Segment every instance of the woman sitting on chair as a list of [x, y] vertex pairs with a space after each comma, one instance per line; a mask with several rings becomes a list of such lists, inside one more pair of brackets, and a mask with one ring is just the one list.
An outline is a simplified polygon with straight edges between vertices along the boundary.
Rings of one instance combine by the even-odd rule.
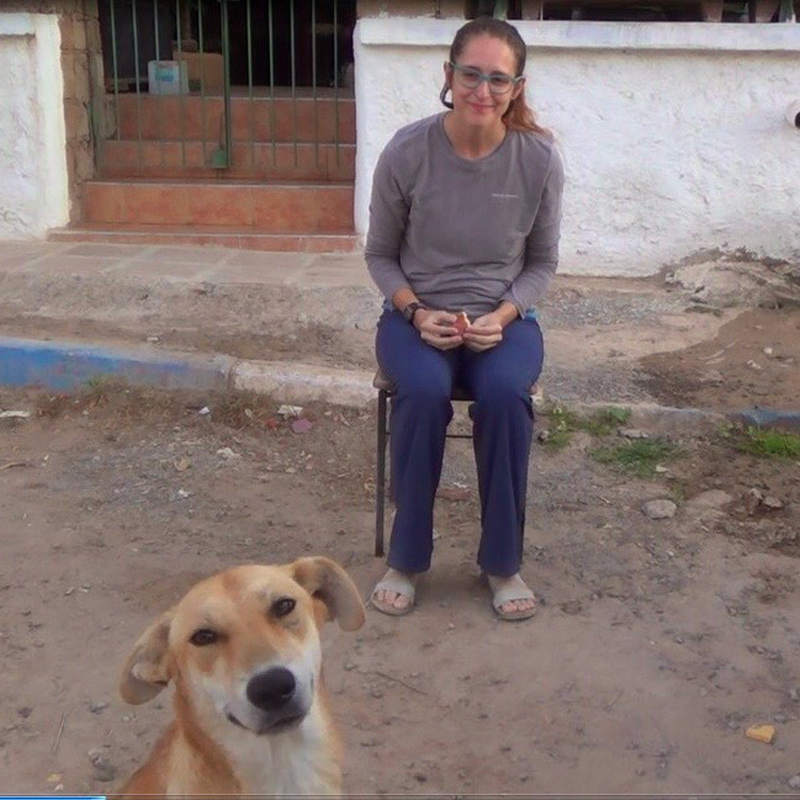
[[391, 468], [396, 510], [388, 557], [389, 570], [373, 591], [371, 603], [383, 613], [402, 615], [413, 609], [416, 577], [431, 566], [434, 500], [440, 478], [453, 385], [464, 388], [474, 399], [474, 443], [483, 523], [477, 562], [490, 584], [493, 608], [502, 619], [524, 619], [536, 613], [536, 598], [520, 577], [529, 454], [534, 426], [530, 390], [543, 367], [543, 340], [534, 310], [557, 267], [564, 168], [549, 133], [536, 124], [524, 96], [526, 46], [514, 26], [494, 18], [480, 18], [461, 26], [452, 44], [441, 99], [449, 110], [399, 129], [383, 151], [375, 169], [365, 255], [371, 276], [387, 301], [377, 329], [376, 348], [378, 363], [395, 388], [391, 417]]

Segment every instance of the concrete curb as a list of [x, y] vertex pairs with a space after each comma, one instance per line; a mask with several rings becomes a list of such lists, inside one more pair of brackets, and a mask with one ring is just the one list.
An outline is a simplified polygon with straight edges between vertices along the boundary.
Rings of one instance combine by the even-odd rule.
[[335, 369], [322, 366], [270, 361], [247, 361], [221, 355], [203, 356], [184, 352], [155, 350], [147, 347], [118, 347], [0, 337], [0, 385], [11, 387], [37, 386], [60, 391], [77, 389], [93, 378], [108, 377], [123, 379], [133, 385], [144, 385], [164, 389], [222, 390], [228, 388], [268, 394], [283, 402], [323, 401], [346, 406], [363, 406], [377, 397], [372, 385], [373, 372]]
[[720, 425], [726, 422], [731, 422], [760, 427], [800, 430], [800, 412], [771, 410], [758, 408], [725, 412], [694, 408], [682, 408], [649, 403], [606, 402], [600, 403], [584, 403], [576, 401], [557, 401], [549, 397], [543, 412], [560, 404], [580, 414], [587, 415], [610, 406], [631, 409], [631, 425], [653, 425], [659, 427], [666, 432], [675, 432], [701, 429]]
[[115, 348], [65, 342], [56, 342], [0, 337], [0, 385], [13, 387], [36, 386], [62, 391], [78, 388], [94, 377], [107, 376], [123, 379], [134, 385], [147, 385], [165, 389], [187, 388], [220, 390], [227, 387], [233, 359], [221, 355], [204, 356], [182, 353], [156, 353], [145, 347]]
[[374, 372], [359, 370], [343, 370], [313, 365], [268, 361], [239, 361], [232, 368], [230, 385], [236, 389], [269, 394], [283, 401], [303, 402], [323, 401], [346, 406], [364, 406], [378, 396], [372, 385]]
[[[631, 415], [628, 425], [632, 426], [655, 427], [666, 433], [685, 431], [698, 431], [723, 424], [729, 417], [727, 413], [693, 408], [681, 408], [650, 403], [636, 402], [638, 403], [618, 402], [588, 403], [565, 401], [561, 404], [582, 416], [588, 416], [597, 411], [613, 407], [630, 409]], [[557, 404], [550, 400], [546, 408], [551, 408]]]
[[[123, 348], [0, 337], [0, 385], [10, 387], [38, 386], [60, 391], [75, 390], [94, 377], [109, 376], [123, 379], [134, 385], [144, 385], [162, 389], [237, 390], [268, 394], [277, 401], [299, 403], [318, 401], [344, 406], [363, 407], [376, 400], [372, 371], [336, 369], [322, 366], [273, 361], [239, 360], [223, 355], [206, 356], [174, 351], [168, 352], [142, 347]], [[548, 397], [539, 411], [544, 412], [559, 404], [583, 415], [612, 405], [630, 408], [632, 424], [656, 426], [666, 431], [696, 430], [732, 421], [768, 427], [773, 426], [800, 430], [800, 412], [763, 409], [751, 409], [727, 413], [693, 408], [679, 408], [649, 403], [606, 402], [592, 403]]]

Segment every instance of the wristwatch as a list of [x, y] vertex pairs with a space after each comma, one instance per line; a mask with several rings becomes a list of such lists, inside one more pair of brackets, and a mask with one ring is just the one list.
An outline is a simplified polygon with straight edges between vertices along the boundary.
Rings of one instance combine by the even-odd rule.
[[421, 303], [414, 301], [405, 306], [402, 310], [403, 316], [408, 323], [413, 325], [414, 316], [417, 311], [426, 308]]

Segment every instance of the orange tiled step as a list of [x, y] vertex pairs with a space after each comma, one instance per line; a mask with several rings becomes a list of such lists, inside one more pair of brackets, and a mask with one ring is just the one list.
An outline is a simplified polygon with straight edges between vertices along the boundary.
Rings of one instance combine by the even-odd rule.
[[100, 180], [86, 182], [83, 186], [83, 221], [88, 224], [131, 225], [225, 227], [264, 233], [295, 234], [350, 234], [354, 232], [353, 213], [354, 187], [350, 184], [306, 184], [237, 182], [135, 181]]
[[[280, 142], [310, 142], [354, 144], [356, 140], [354, 99], [310, 98], [304, 97], [292, 98], [234, 97], [231, 101], [233, 141]], [[113, 137], [125, 140], [193, 140], [222, 141], [224, 133], [224, 103], [221, 97], [201, 97], [197, 95], [165, 96], [122, 94], [118, 96], [118, 128]], [[114, 96], [107, 96], [107, 105], [113, 118]]]
[[90, 225], [84, 224], [51, 231], [48, 237], [51, 241], [72, 242], [89, 242], [115, 244], [209, 246], [272, 252], [337, 253], [358, 251], [361, 246], [360, 238], [354, 234], [333, 235], [315, 234], [262, 233], [257, 231], [205, 226], [130, 225], [124, 226]]
[[303, 143], [294, 144], [248, 143], [234, 143], [231, 168], [217, 169], [209, 165], [217, 146], [215, 142], [187, 141], [149, 141], [109, 140], [101, 143], [99, 173], [102, 178], [127, 177], [173, 178], [205, 178], [209, 179], [242, 178], [293, 181], [355, 181], [355, 145], [342, 145]]

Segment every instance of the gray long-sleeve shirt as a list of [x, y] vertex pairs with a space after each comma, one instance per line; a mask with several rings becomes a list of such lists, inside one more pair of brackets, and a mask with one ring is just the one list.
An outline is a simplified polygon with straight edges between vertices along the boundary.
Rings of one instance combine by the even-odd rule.
[[500, 146], [486, 157], [470, 161], [456, 154], [444, 130], [444, 112], [401, 128], [385, 147], [375, 168], [365, 255], [371, 277], [389, 301], [398, 289], [410, 287], [425, 306], [453, 311], [466, 310], [471, 318], [494, 310], [503, 299], [512, 302], [522, 316], [539, 301], [557, 267], [564, 174], [562, 162], [552, 142], [539, 134], [509, 131]]

